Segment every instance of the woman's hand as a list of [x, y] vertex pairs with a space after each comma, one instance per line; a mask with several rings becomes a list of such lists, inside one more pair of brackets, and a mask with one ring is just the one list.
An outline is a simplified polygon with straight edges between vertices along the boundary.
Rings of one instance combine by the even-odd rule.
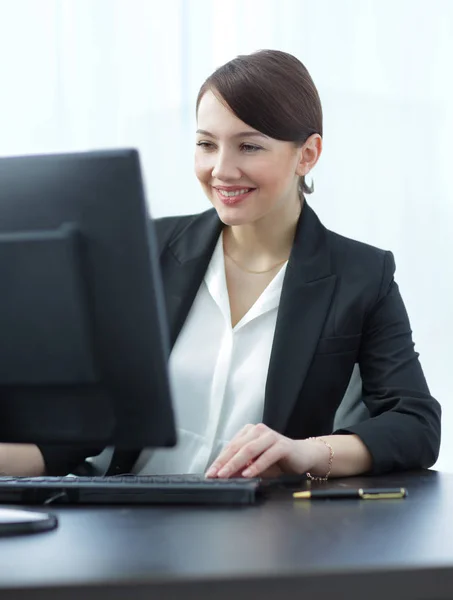
[[284, 473], [297, 474], [302, 474], [308, 471], [318, 471], [322, 473], [327, 471], [329, 460], [329, 450], [324, 445], [312, 440], [293, 440], [276, 432], [265, 425], [261, 423], [256, 425], [247, 425], [230, 441], [207, 471], [205, 477], [213, 477], [226, 478], [234, 476], [253, 477], [275, 477]]

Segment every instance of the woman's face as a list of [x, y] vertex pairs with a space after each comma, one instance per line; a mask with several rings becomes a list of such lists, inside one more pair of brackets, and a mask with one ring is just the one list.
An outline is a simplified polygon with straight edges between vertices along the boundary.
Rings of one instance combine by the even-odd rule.
[[220, 219], [227, 225], [238, 225], [252, 223], [269, 216], [276, 217], [279, 211], [291, 209], [299, 210], [300, 204], [298, 192], [299, 176], [308, 172], [301, 160], [303, 148], [298, 148], [291, 142], [280, 141], [266, 136], [247, 125], [234, 115], [212, 92], [208, 90], [200, 101], [197, 118], [197, 133], [195, 157], [195, 172], [207, 196], [217, 211]]

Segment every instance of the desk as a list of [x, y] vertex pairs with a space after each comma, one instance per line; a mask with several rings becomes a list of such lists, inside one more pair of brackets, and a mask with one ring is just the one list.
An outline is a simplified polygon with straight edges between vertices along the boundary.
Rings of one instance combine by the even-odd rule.
[[369, 479], [353, 478], [357, 485], [407, 486], [410, 496], [404, 500], [366, 501], [351, 500], [321, 501], [293, 501], [290, 494], [277, 495], [259, 506], [239, 508], [202, 507], [90, 508], [54, 508], [60, 519], [59, 529], [52, 532], [14, 538], [0, 538], [0, 598], [7, 600], [72, 600], [76, 598], [87, 600], [154, 600], [206, 600], [253, 600], [344, 597], [350, 600], [441, 599], [453, 597], [453, 475], [425, 471]]

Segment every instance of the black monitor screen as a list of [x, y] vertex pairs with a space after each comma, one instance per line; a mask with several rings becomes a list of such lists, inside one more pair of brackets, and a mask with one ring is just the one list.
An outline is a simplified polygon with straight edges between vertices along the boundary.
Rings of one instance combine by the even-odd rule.
[[125, 448], [157, 447], [175, 445], [175, 433], [167, 370], [169, 347], [154, 230], [147, 210], [138, 155], [135, 150], [0, 158], [0, 442], [114, 445]]

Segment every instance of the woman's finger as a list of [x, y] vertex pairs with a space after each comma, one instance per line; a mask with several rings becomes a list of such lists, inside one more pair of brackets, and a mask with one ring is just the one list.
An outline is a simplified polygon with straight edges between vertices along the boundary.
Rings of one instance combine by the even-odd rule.
[[258, 477], [275, 465], [281, 460], [287, 456], [289, 451], [287, 440], [278, 439], [277, 441], [267, 447], [265, 451], [259, 455], [255, 461], [241, 472], [241, 475], [245, 477]]
[[250, 441], [259, 437], [261, 430], [254, 425], [246, 425], [225, 447], [206, 472], [206, 477], [215, 477], [217, 474], [226, 464], [240, 449], [244, 445]]
[[276, 433], [272, 431], [268, 431], [254, 439], [248, 440], [225, 462], [222, 468], [218, 470], [217, 476], [227, 478], [231, 476], [236, 472], [240, 472], [249, 465], [252, 466], [253, 462], [263, 453], [276, 443], [278, 438]]

